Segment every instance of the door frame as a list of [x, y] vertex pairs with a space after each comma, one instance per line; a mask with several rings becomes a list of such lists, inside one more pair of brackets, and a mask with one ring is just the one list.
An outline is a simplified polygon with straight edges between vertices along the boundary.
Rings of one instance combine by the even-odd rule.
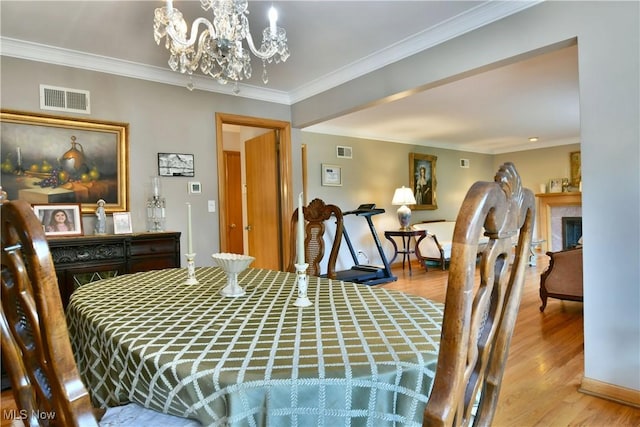
[[[216, 112], [215, 116], [216, 122], [216, 143], [219, 205], [223, 207], [227, 200], [226, 189], [224, 183], [226, 178], [224, 167], [223, 125], [228, 124], [277, 130], [279, 131], [278, 165], [280, 176], [280, 189], [279, 193], [280, 201], [280, 227], [282, 235], [280, 248], [281, 256], [281, 262], [285, 263], [289, 258], [290, 249], [288, 244], [290, 233], [290, 222], [293, 211], [292, 198], [293, 185], [292, 180], [291, 131], [291, 126], [290, 122]], [[219, 225], [220, 251], [225, 252], [228, 244], [225, 232], [228, 222], [225, 210], [220, 207], [219, 212]], [[279, 268], [284, 269], [284, 264]]]

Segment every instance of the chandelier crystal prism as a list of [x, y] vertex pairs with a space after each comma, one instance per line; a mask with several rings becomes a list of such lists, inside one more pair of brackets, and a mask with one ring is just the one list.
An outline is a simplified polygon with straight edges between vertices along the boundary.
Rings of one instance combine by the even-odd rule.
[[[251, 78], [252, 72], [250, 52], [263, 61], [263, 72], [262, 79], [265, 84], [269, 83], [265, 64], [285, 62], [289, 56], [285, 29], [277, 26], [277, 11], [272, 6], [269, 12], [269, 26], [263, 30], [263, 37], [260, 49], [255, 47], [249, 28], [247, 0], [199, 0], [204, 11], [212, 10], [213, 14], [212, 22], [202, 17], [195, 19], [188, 34], [188, 27], [181, 12], [173, 7], [172, 0], [167, 0], [165, 7], [155, 9], [154, 22], [154, 37], [157, 44], [165, 37], [165, 46], [170, 52], [169, 65], [172, 70], [191, 75], [199, 68], [201, 72], [214, 78], [222, 85], [233, 81], [237, 85], [239, 81]], [[245, 39], [249, 50], [242, 45]]]

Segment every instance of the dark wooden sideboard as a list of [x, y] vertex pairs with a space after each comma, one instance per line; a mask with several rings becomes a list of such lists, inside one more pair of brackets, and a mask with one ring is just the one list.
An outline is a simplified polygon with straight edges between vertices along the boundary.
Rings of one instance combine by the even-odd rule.
[[180, 267], [180, 232], [154, 232], [117, 235], [49, 238], [48, 242], [56, 270], [62, 301], [65, 308], [73, 291], [84, 284], [122, 274], [168, 268]]

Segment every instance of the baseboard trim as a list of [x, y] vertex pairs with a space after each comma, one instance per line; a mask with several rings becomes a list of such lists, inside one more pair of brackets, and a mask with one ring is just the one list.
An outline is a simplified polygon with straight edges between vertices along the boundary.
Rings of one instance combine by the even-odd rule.
[[620, 403], [626, 405], [638, 408], [640, 408], [640, 391], [619, 386], [599, 381], [585, 377], [583, 377], [579, 391], [586, 394]]

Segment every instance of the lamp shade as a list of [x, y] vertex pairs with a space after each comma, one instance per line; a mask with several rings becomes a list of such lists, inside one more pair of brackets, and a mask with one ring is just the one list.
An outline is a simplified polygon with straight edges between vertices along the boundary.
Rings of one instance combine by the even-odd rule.
[[413, 191], [409, 188], [403, 186], [403, 187], [396, 189], [392, 201], [392, 205], [401, 205], [397, 212], [401, 230], [409, 230], [410, 228], [411, 210], [405, 205], [411, 205], [416, 204], [416, 200], [414, 196]]
[[412, 205], [416, 204], [416, 200], [414, 196], [413, 191], [409, 188], [403, 186], [403, 187], [396, 189], [392, 200], [392, 205]]

